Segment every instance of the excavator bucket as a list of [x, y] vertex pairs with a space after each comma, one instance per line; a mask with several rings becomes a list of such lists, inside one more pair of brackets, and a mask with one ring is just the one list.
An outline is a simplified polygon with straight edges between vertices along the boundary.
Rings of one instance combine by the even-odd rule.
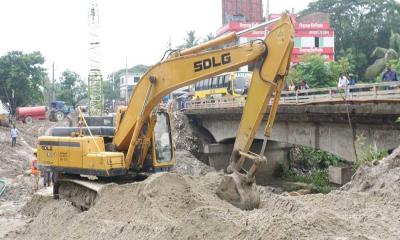
[[251, 210], [259, 207], [260, 201], [260, 196], [255, 183], [255, 174], [257, 169], [259, 165], [266, 162], [266, 158], [251, 152], [246, 153], [239, 151], [238, 153], [241, 157], [242, 164], [245, 159], [251, 160], [253, 163], [251, 167], [246, 174], [242, 174], [235, 169], [227, 169], [233, 173], [224, 176], [218, 188], [216, 193], [220, 198], [229, 202], [233, 205], [243, 210]]
[[232, 173], [224, 176], [217, 190], [217, 194], [220, 198], [229, 202], [233, 205], [243, 210], [251, 210], [259, 207], [260, 201], [260, 197], [259, 193], [256, 188], [256, 186], [252, 181], [248, 182], [246, 176], [236, 171]]

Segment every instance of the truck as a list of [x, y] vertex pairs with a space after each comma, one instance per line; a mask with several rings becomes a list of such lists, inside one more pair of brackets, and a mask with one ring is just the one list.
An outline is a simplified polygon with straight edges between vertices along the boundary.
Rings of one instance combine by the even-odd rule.
[[74, 107], [69, 105], [66, 105], [64, 101], [52, 101], [51, 104], [49, 116], [49, 120], [54, 122], [63, 120], [67, 115], [74, 111]]
[[[243, 113], [237, 133], [227, 172], [220, 183], [216, 193], [220, 198], [243, 210], [249, 210], [259, 207], [260, 197], [255, 185], [255, 174], [260, 164], [266, 164], [265, 152], [268, 139], [270, 137], [281, 93], [289, 70], [291, 53], [294, 45], [294, 24], [288, 14], [284, 14], [279, 18], [237, 33], [230, 33], [191, 48], [169, 52], [166, 58], [151, 67], [141, 78], [135, 88], [125, 109], [118, 111], [115, 119], [120, 122], [114, 125], [115, 132], [105, 133], [105, 126], [97, 126], [98, 133], [92, 132], [83, 115], [80, 114], [83, 125], [69, 136], [39, 136], [38, 141], [38, 162], [40, 166], [49, 168], [56, 176], [53, 192], [54, 197], [68, 200], [83, 210], [88, 209], [95, 204], [99, 192], [106, 182], [123, 183], [137, 180], [153, 173], [169, 171], [176, 165], [175, 150], [172, 138], [169, 112], [156, 108], [164, 96], [181, 87], [189, 85], [222, 73], [236, 70], [242, 66], [253, 64], [254, 68]], [[264, 139], [260, 153], [249, 152], [257, 130], [261, 123], [273, 95], [273, 99], [264, 133]], [[269, 24], [274, 24], [266, 38], [239, 45], [231, 45], [242, 35], [259, 28], [264, 28]], [[83, 133], [85, 128], [88, 134]]]
[[1, 99], [0, 102], [0, 126], [4, 126], [8, 127], [10, 123], [10, 112], [8, 106], [2, 103]]
[[33, 122], [33, 120], [45, 120], [46, 118], [47, 109], [49, 109], [45, 106], [35, 106], [33, 107], [17, 107], [16, 110], [16, 119], [17, 121], [21, 121], [25, 123], [29, 124]]

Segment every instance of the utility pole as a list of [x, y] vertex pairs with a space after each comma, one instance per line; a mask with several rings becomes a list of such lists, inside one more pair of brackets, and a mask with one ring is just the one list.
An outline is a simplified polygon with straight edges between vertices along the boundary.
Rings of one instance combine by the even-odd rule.
[[97, 0], [89, 0], [89, 62], [88, 85], [89, 112], [90, 115], [95, 116], [99, 116], [103, 114], [104, 103], [103, 86], [103, 81], [101, 72], [100, 67], [100, 56], [99, 52], [100, 48], [99, 25], [99, 17], [97, 4]]
[[55, 77], [54, 70], [55, 72], [54, 67], [54, 60], [52, 63], [52, 90], [51, 95], [51, 99], [50, 103], [51, 102], [55, 101]]
[[128, 92], [128, 59], [126, 56], [125, 62], [126, 60], [125, 76], [124, 85], [125, 83], [125, 104], [127, 107], [128, 103], [128, 97], [129, 99]]

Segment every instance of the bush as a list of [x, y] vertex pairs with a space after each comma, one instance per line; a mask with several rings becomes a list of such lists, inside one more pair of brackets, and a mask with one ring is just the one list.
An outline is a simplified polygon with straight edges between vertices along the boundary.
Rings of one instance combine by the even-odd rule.
[[313, 169], [309, 172], [304, 174], [293, 169], [292, 168], [284, 178], [286, 181], [301, 182], [306, 183], [311, 185], [310, 189], [312, 193], [327, 193], [336, 188], [332, 185], [329, 182], [328, 170], [326, 169]]
[[387, 156], [388, 155], [388, 151], [383, 149], [378, 149], [374, 147], [371, 145], [369, 145], [369, 146], [365, 148], [361, 155], [361, 156], [358, 157], [355, 163], [355, 169], [356, 169], [364, 165], [369, 164], [377, 160], [379, 160]]
[[325, 169], [332, 165], [335, 166], [344, 161], [335, 155], [326, 152], [321, 150], [314, 149], [307, 147], [297, 146], [292, 149], [290, 153], [290, 157], [291, 165], [297, 167], [307, 169]]

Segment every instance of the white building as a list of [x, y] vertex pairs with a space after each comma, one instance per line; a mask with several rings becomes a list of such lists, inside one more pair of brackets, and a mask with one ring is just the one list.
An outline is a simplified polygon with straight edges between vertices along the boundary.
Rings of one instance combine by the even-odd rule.
[[129, 101], [132, 91], [139, 81], [142, 75], [143, 74], [129, 73], [126, 76], [124, 73], [124, 75], [120, 77], [120, 97], [121, 99], [125, 99], [125, 103], [127, 103]]

